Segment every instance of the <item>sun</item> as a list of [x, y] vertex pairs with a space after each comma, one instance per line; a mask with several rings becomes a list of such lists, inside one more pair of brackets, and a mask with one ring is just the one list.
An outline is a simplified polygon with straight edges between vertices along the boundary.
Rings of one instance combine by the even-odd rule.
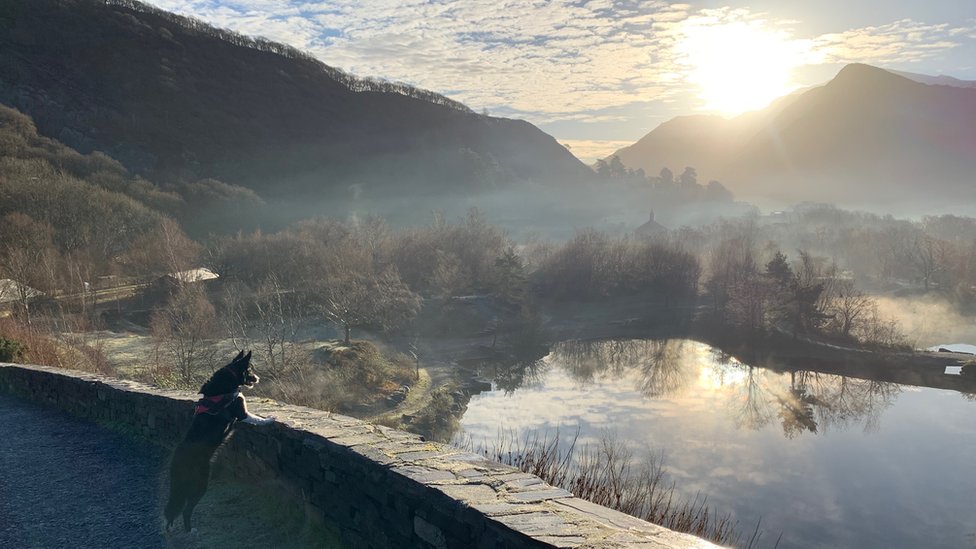
[[762, 108], [774, 100], [795, 90], [798, 86], [792, 82], [793, 70], [803, 64], [804, 42], [791, 37], [786, 31], [766, 28], [762, 22], [720, 22], [707, 18], [687, 21], [676, 48], [679, 63], [685, 68], [686, 80], [698, 88], [705, 109], [731, 115]]

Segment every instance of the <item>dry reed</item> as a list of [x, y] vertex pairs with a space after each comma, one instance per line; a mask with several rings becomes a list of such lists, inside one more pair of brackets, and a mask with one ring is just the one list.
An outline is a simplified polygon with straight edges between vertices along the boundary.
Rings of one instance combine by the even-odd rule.
[[721, 514], [708, 505], [707, 497], [698, 495], [689, 502], [676, 496], [674, 483], [669, 481], [665, 470], [663, 454], [648, 451], [644, 459], [638, 459], [633, 450], [611, 433], [605, 433], [596, 444], [580, 444], [579, 429], [572, 438], [563, 439], [557, 430], [555, 434], [532, 432], [520, 438], [512, 434], [497, 437], [495, 442], [476, 445], [469, 440], [458, 440], [456, 444], [539, 477], [551, 485], [561, 487], [584, 499], [680, 532], [692, 534], [723, 545], [749, 548], [757, 547], [763, 533], [758, 522], [749, 537], [744, 537], [730, 513]]

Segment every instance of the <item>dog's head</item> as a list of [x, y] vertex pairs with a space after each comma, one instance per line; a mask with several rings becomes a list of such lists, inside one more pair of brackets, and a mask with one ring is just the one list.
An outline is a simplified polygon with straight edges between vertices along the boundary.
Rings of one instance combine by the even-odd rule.
[[205, 396], [214, 396], [236, 392], [239, 386], [251, 387], [259, 381], [259, 377], [250, 369], [251, 351], [246, 353], [242, 350], [231, 362], [219, 370], [201, 387], [200, 392]]

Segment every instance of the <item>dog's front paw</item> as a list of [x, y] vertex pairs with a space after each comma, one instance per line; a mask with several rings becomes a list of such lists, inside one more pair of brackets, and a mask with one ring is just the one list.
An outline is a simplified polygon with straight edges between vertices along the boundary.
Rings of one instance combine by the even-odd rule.
[[275, 418], [272, 416], [266, 418], [262, 418], [258, 416], [252, 415], [248, 415], [248, 417], [242, 421], [245, 423], [261, 426], [269, 425], [275, 422]]

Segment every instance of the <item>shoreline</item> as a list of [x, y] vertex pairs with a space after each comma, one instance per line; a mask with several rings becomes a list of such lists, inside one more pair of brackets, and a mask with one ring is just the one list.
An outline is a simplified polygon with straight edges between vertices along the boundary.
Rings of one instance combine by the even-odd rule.
[[976, 380], [959, 375], [945, 375], [945, 366], [959, 366], [976, 357], [964, 353], [938, 352], [921, 349], [905, 352], [841, 346], [833, 343], [775, 333], [749, 340], [724, 330], [717, 330], [699, 319], [708, 306], [699, 299], [666, 308], [660, 303], [637, 296], [633, 298], [617, 298], [599, 303], [543, 304], [542, 312], [547, 321], [544, 326], [549, 344], [570, 339], [589, 340], [630, 338], [639, 339], [685, 338], [699, 341], [731, 355], [745, 364], [783, 372], [803, 370], [863, 379], [971, 393], [976, 393]]

